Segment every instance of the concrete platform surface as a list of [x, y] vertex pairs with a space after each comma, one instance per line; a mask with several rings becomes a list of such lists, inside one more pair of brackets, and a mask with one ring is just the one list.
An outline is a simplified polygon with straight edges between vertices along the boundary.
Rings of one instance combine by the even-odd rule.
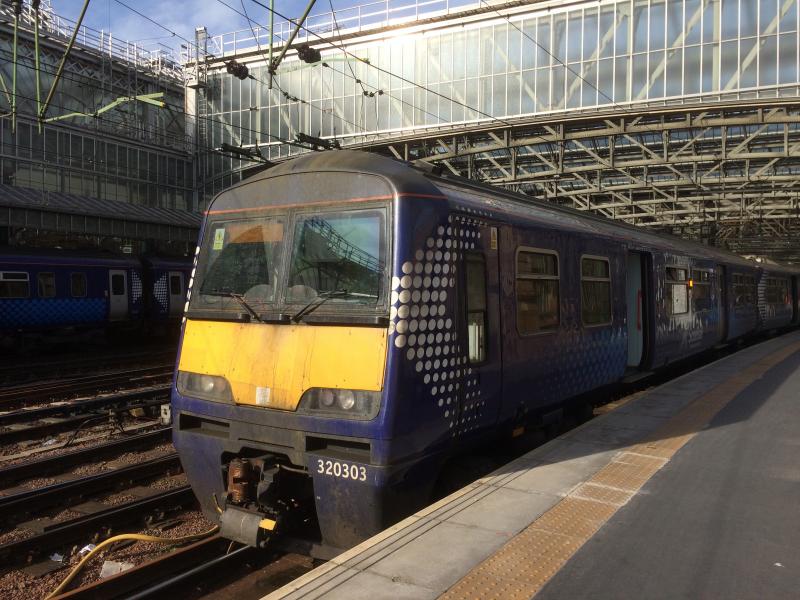
[[269, 599], [323, 599], [542, 598], [800, 598], [800, 331], [757, 344], [639, 395], [631, 401], [542, 446], [403, 521], [265, 597]]

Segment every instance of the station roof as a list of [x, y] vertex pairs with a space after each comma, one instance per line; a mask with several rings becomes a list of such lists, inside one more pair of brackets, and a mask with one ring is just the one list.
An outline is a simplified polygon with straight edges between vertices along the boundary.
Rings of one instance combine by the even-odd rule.
[[196, 237], [202, 218], [201, 214], [180, 210], [141, 206], [122, 201], [112, 201], [65, 193], [30, 189], [0, 184], [0, 225], [37, 227], [42, 229], [127, 237], [137, 239], [163, 239], [167, 240], [182, 239], [193, 241]]

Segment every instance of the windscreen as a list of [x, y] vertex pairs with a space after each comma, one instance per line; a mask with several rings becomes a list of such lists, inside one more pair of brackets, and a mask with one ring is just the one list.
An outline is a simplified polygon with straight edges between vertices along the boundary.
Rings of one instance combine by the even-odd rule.
[[273, 312], [294, 314], [311, 301], [324, 300], [317, 308], [319, 313], [362, 307], [374, 309], [386, 301], [387, 230], [385, 207], [349, 209], [327, 208], [312, 212], [296, 210], [280, 215], [252, 216], [233, 218], [214, 217], [208, 222], [202, 243], [189, 310], [202, 310], [262, 313]]
[[285, 216], [271, 216], [238, 220], [220, 221], [209, 223], [203, 244], [191, 307], [210, 309], [240, 308], [232, 294], [240, 295], [249, 304], [264, 305], [274, 303], [276, 299], [280, 260], [285, 234]]
[[289, 303], [306, 302], [320, 295], [333, 295], [330, 302], [339, 301], [376, 304], [380, 296], [385, 260], [383, 239], [385, 228], [382, 210], [352, 210], [296, 216], [286, 299]]

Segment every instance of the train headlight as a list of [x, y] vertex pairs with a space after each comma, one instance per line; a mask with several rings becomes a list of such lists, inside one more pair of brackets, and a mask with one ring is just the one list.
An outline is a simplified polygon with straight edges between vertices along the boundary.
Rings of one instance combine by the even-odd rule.
[[337, 404], [344, 410], [352, 410], [355, 405], [355, 395], [352, 391], [348, 390], [341, 390], [337, 396]]
[[214, 401], [228, 402], [232, 402], [232, 395], [230, 387], [227, 381], [224, 377], [180, 371], [179, 370], [177, 380], [177, 388], [179, 393], [183, 395], [192, 396]]
[[378, 413], [380, 406], [381, 391], [348, 390], [325, 388], [311, 388], [305, 392], [301, 398], [299, 411], [325, 416], [365, 420], [373, 419]]
[[333, 390], [327, 389], [320, 389], [318, 393], [318, 398], [321, 405], [327, 408], [329, 408], [333, 406], [336, 400], [336, 396]]

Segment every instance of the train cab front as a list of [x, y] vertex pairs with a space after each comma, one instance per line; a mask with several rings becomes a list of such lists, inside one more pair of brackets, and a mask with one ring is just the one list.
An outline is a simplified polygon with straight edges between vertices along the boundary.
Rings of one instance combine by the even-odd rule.
[[393, 189], [380, 177], [355, 173], [308, 172], [241, 184], [218, 197], [208, 211], [186, 313], [173, 398], [174, 440], [189, 480], [207, 516], [219, 521], [224, 536], [255, 546], [263, 545], [273, 532], [308, 519], [307, 507], [315, 511], [324, 542], [343, 549], [380, 530], [387, 520], [385, 494], [393, 473], [387, 462], [388, 416], [385, 404]]

